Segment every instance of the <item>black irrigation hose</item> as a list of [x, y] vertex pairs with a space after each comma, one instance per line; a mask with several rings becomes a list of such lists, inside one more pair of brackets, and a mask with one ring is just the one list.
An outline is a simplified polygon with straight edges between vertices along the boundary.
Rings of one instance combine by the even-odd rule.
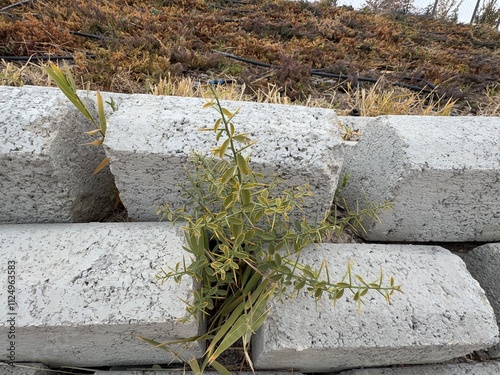
[[[276, 69], [281, 69], [282, 67], [277, 65], [269, 64], [240, 57], [232, 54], [216, 50], [214, 52], [235, 60], [247, 63], [258, 66]], [[426, 86], [432, 87], [432, 90], [426, 89], [418, 86], [401, 83], [390, 83], [393, 85], [409, 89], [415, 91], [429, 94], [434, 93], [435, 86], [423, 80]], [[348, 80], [352, 78], [351, 76], [340, 74], [328, 73], [313, 69], [311, 71], [311, 75], [329, 78], [335, 78], [344, 80]], [[357, 81], [375, 83], [379, 80], [374, 78], [366, 77], [356, 77]], [[404, 79], [410, 79], [409, 77]]]
[[0, 8], [0, 13], [1, 13], [7, 10], [30, 2], [34, 0], [24, 0], [19, 2], [18, 2], [5, 7], [1, 9]]
[[101, 36], [93, 34], [86, 33], [75, 31], [69, 31], [70, 34], [77, 36], [79, 36], [91, 39], [104, 40], [108, 38]]
[[[72, 60], [75, 58], [72, 56], [0, 56], [0, 60], [11, 61], [25, 61], [36, 60], [40, 61], [61, 60]], [[95, 58], [95, 55], [86, 55], [87, 58]]]

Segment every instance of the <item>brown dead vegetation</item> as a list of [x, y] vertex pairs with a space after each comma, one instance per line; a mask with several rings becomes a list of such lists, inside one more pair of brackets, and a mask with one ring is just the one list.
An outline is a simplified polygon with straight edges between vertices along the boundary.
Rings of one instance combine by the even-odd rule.
[[[343, 7], [331, 7], [321, 3], [280, 0], [144, 0], [138, 1], [35, 0], [0, 13], [0, 56], [31, 56], [34, 63], [39, 56], [71, 56], [74, 60], [74, 75], [81, 78], [83, 87], [119, 92], [149, 92], [150, 87], [169, 75], [173, 78], [187, 77], [204, 82], [211, 78], [231, 78], [244, 85], [245, 94], [252, 95], [259, 91], [279, 88], [280, 94], [293, 101], [334, 97], [339, 89], [351, 96], [351, 90], [369, 89], [373, 84], [361, 81], [358, 77], [383, 78], [385, 84], [400, 83], [428, 89], [427, 82], [437, 87], [435, 91], [444, 103], [451, 98], [459, 101], [455, 113], [481, 114], [500, 79], [500, 33], [492, 28], [451, 23], [419, 16], [358, 11]], [[215, 51], [221, 51], [283, 68], [255, 66], [223, 56]], [[347, 76], [341, 79], [310, 76], [312, 70]], [[347, 112], [353, 109], [348, 100], [338, 102], [337, 110]], [[16, 3], [16, 0], [0, 1], [0, 8]], [[74, 32], [92, 35], [81, 36]], [[494, 103], [487, 108], [498, 106]]]

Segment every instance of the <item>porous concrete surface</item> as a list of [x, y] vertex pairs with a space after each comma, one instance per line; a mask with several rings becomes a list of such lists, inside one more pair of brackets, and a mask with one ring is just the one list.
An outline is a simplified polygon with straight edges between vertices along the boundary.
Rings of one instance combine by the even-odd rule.
[[[60, 90], [53, 88], [27, 86], [19, 88], [15, 87], [0, 86], [0, 176], [0, 190], [2, 194], [2, 203], [0, 207], [0, 223], [84, 222], [100, 219], [112, 210], [112, 197], [113, 177], [107, 168], [95, 176], [91, 174], [106, 155], [101, 147], [81, 145], [95, 139], [83, 133], [93, 129], [93, 125], [79, 112]], [[89, 107], [93, 110], [92, 101], [87, 101]]]
[[472, 278], [461, 259], [439, 246], [362, 244], [322, 244], [305, 249], [300, 261], [318, 268], [324, 260], [328, 266], [331, 280], [336, 283], [345, 275], [348, 261], [355, 261], [351, 274], [360, 274], [368, 283], [376, 282], [382, 268], [384, 276], [383, 285], [388, 286], [390, 277], [394, 277], [396, 285], [402, 285], [403, 293], [395, 293], [392, 297], [390, 306], [377, 292], [371, 292], [363, 297], [366, 304], [361, 306], [361, 313], [348, 290], [334, 309], [332, 301], [325, 297], [318, 302], [316, 308], [313, 299], [304, 291], [293, 299], [285, 299], [283, 304], [276, 302], [269, 304], [272, 309], [266, 321], [253, 339], [253, 360], [255, 368], [264, 370], [292, 368], [302, 372], [330, 372], [362, 367], [370, 367], [406, 364], [438, 363], [495, 345], [498, 341], [498, 329], [492, 308], [477, 281]]
[[[11, 331], [10, 318], [15, 320], [15, 361], [41, 362], [51, 367], [64, 366], [90, 367], [95, 366], [162, 364], [175, 360], [172, 354], [140, 341], [135, 337], [140, 336], [163, 342], [194, 336], [202, 332], [203, 324], [189, 317], [181, 300], [192, 301], [193, 281], [185, 278], [179, 285], [170, 279], [163, 285], [154, 278], [161, 270], [182, 261], [184, 240], [181, 231], [169, 223], [92, 223], [84, 224], [0, 225], [0, 273], [6, 276], [0, 279], [0, 300], [5, 301], [1, 306], [0, 336], [6, 338]], [[202, 355], [203, 348], [197, 344], [172, 346], [182, 359]], [[8, 266], [11, 271], [15, 261], [15, 304], [8, 304]], [[0, 355], [0, 361], [8, 361], [7, 354], [4, 350]], [[183, 325], [178, 321], [187, 318]]]
[[393, 202], [392, 210], [379, 213], [380, 222], [366, 218], [362, 223], [367, 232], [359, 231], [364, 238], [373, 241], [396, 242], [465, 242], [470, 241], [487, 242], [500, 240], [500, 201], [497, 194], [500, 176], [500, 121], [494, 117], [470, 117], [384, 116], [378, 118], [367, 127], [356, 147], [346, 154], [342, 172], [349, 174], [349, 182], [341, 195], [352, 210], [357, 205], [361, 209], [372, 203], [379, 203], [385, 200]]
[[[499, 324], [500, 324], [500, 243], [493, 243], [480, 246], [469, 252], [462, 257], [466, 264], [467, 268], [474, 278], [478, 281], [485, 292], [493, 308]], [[500, 343], [482, 353], [486, 357], [494, 359], [500, 359]]]
[[[213, 108], [203, 109], [206, 100], [200, 98], [162, 97], [136, 94], [121, 103], [120, 109], [110, 116], [106, 139], [104, 145], [107, 154], [111, 161], [111, 170], [115, 177], [122, 201], [126, 207], [131, 218], [142, 221], [157, 220], [157, 208], [166, 203], [182, 205], [181, 190], [179, 186], [188, 182], [184, 166], [193, 151], [207, 153], [216, 145], [215, 134], [211, 132], [199, 132], [200, 128], [213, 126], [219, 115]], [[244, 132], [253, 140], [258, 140], [257, 144], [251, 147], [251, 168], [268, 176], [276, 173], [285, 180], [284, 186], [310, 185], [314, 197], [305, 200], [304, 211], [310, 218], [322, 217], [331, 206], [343, 157], [343, 149], [334, 111], [314, 108], [243, 102], [222, 101], [222, 106], [232, 111], [241, 108], [234, 121], [237, 133]]]
[[51, 375], [56, 374], [47, 367], [40, 363], [16, 363], [10, 364], [4, 363], [0, 363], [0, 374], [3, 375]]
[[360, 369], [335, 373], [338, 375], [496, 375], [500, 374], [500, 362], [477, 362], [473, 363], [462, 363], [454, 364], [432, 365], [388, 368], [366, 369]]

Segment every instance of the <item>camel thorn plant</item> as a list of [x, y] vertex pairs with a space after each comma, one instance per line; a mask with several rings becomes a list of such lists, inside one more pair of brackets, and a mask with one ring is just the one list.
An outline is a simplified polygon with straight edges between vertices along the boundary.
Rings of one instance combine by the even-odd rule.
[[[333, 306], [347, 292], [351, 292], [360, 309], [364, 296], [370, 291], [378, 292], [389, 302], [394, 291], [402, 291], [392, 276], [385, 285], [382, 271], [377, 280], [367, 282], [361, 276], [352, 274], [351, 264], [347, 264], [347, 271], [339, 281], [333, 281], [325, 261], [316, 269], [300, 262], [301, 251], [308, 245], [319, 242], [332, 234], [341, 232], [353, 215], [338, 220], [327, 215], [318, 223], [312, 225], [305, 220], [292, 220], [301, 209], [306, 198], [313, 194], [307, 185], [285, 189], [278, 178], [268, 179], [251, 168], [249, 148], [254, 144], [245, 133], [239, 133], [233, 121], [238, 111], [232, 112], [222, 106], [214, 91], [215, 98], [204, 105], [213, 108], [221, 115], [212, 126], [200, 130], [214, 133], [218, 146], [211, 150], [212, 155], [197, 153], [191, 155], [186, 170], [188, 185], [183, 187], [183, 193], [188, 203], [179, 208], [168, 204], [159, 209], [162, 219], [182, 223], [187, 246], [183, 247], [189, 258], [162, 272], [158, 277], [161, 281], [172, 279], [178, 282], [185, 276], [195, 280], [200, 287], [193, 291], [193, 303], [186, 302], [187, 316], [207, 321], [206, 334], [172, 342], [162, 343], [147, 338], [139, 337], [144, 341], [177, 355], [170, 345], [204, 340], [208, 346], [200, 363], [195, 357], [187, 361], [194, 373], [200, 375], [210, 366], [223, 375], [231, 374], [218, 359], [237, 342], [242, 343], [246, 363], [253, 369], [249, 351], [252, 336], [263, 323], [270, 311], [270, 301], [294, 295], [304, 289], [316, 300], [326, 296], [333, 300]], [[372, 217], [382, 207], [374, 206]]]
[[[64, 73], [55, 63], [51, 63], [43, 68], [58, 87], [78, 110], [88, 119], [91, 121], [95, 128], [95, 129], [85, 133], [89, 135], [89, 136], [100, 135], [100, 138], [88, 143], [83, 144], [98, 146], [103, 143], [106, 133], [107, 125], [103, 101], [102, 97], [99, 91], [96, 92], [96, 96], [98, 115], [98, 119], [96, 120], [87, 107], [78, 95], [75, 82], [69, 67], [65, 62], [64, 69]], [[109, 164], [109, 160], [106, 156], [99, 164], [94, 171], [93, 175], [97, 174]], [[106, 102], [115, 110], [114, 103], [112, 99], [111, 102]]]

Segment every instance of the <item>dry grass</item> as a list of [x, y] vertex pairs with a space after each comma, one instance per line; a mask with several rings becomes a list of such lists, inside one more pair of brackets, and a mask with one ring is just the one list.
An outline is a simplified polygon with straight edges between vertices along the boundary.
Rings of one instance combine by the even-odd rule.
[[485, 101], [479, 104], [479, 115], [484, 116], [500, 116], [500, 84], [498, 84], [487, 87], [486, 92]]
[[383, 80], [380, 80], [369, 89], [357, 89], [351, 97], [353, 107], [359, 115], [369, 117], [381, 115], [426, 115], [447, 116], [451, 115], [457, 100], [446, 99], [442, 96], [440, 97], [433, 93], [421, 95], [404, 88], [382, 88]]
[[[245, 84], [231, 83], [213, 86], [221, 99], [290, 105], [300, 105], [312, 107], [327, 108], [337, 110], [339, 115], [346, 115], [355, 111], [357, 115], [367, 117], [390, 114], [397, 115], [428, 115], [447, 116], [451, 114], [457, 101], [430, 94], [422, 95], [404, 88], [394, 88], [382, 79], [368, 89], [362, 88], [353, 89], [349, 86], [346, 93], [334, 92], [327, 96], [316, 98], [309, 96], [302, 100], [293, 100], [286, 94], [286, 90], [268, 82], [266, 90], [258, 89], [249, 93]], [[190, 77], [176, 78], [167, 73], [167, 77], [161, 78], [155, 83], [149, 83], [149, 92], [154, 95], [165, 95], [189, 97], [210, 97], [211, 91], [208, 84], [204, 84]], [[39, 65], [28, 63], [20, 66], [2, 61], [0, 68], [0, 84], [18, 86], [29, 84], [51, 86], [50, 81]], [[500, 116], [500, 84], [487, 89], [486, 101], [481, 104], [479, 115], [488, 116]], [[88, 88], [89, 84], [82, 81], [81, 88]], [[235, 79], [227, 80], [236, 83]], [[338, 110], [339, 106], [345, 108]]]
[[27, 62], [23, 64], [17, 64], [0, 60], [0, 85], [17, 86], [27, 85], [50, 86], [51, 84], [50, 80], [47, 75], [43, 73], [39, 65], [36, 65], [30, 62]]

